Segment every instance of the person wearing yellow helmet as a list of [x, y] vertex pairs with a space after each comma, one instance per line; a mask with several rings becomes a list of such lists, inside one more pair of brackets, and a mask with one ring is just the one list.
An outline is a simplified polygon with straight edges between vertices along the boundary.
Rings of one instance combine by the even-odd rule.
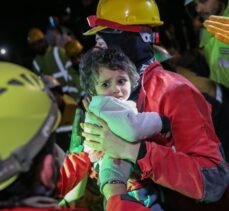
[[66, 43], [65, 48], [67, 56], [70, 58], [75, 55], [77, 55], [77, 56], [81, 54], [83, 49], [83, 45], [77, 40], [76, 39], [72, 39], [72, 40]]
[[[151, 27], [160, 26], [163, 22], [160, 20], [158, 8], [154, 0], [108, 0], [100, 0], [96, 12], [96, 16], [89, 18], [90, 26], [93, 28], [84, 34], [89, 35], [96, 34], [102, 39], [107, 47], [116, 46], [122, 49], [124, 52], [135, 64], [141, 77], [141, 84], [138, 88], [132, 95], [132, 99], [137, 100], [139, 112], [157, 112], [169, 118], [172, 125], [172, 137], [168, 138], [162, 137], [160, 133], [155, 137], [148, 139], [147, 142], [141, 142], [137, 144], [128, 144], [119, 137], [112, 133], [107, 124], [98, 117], [94, 116], [101, 125], [101, 127], [90, 124], [84, 123], [84, 129], [91, 132], [82, 133], [87, 140], [85, 144], [92, 148], [109, 154], [111, 157], [119, 159], [126, 159], [138, 166], [141, 172], [141, 179], [148, 179], [155, 184], [168, 188], [198, 201], [216, 201], [221, 198], [229, 182], [229, 171], [222, 152], [220, 143], [215, 133], [212, 121], [210, 107], [200, 92], [187, 80], [178, 74], [166, 71], [162, 67], [155, 59], [152, 46], [158, 38], [156, 33], [152, 31]], [[103, 191], [108, 200], [107, 209], [120, 210], [128, 210], [132, 208], [134, 210], [149, 210], [149, 208], [145, 208], [136, 203], [132, 197], [126, 195], [127, 191], [125, 185], [120, 184], [118, 180], [114, 180], [104, 186]], [[137, 186], [130, 186], [131, 190], [137, 189]], [[139, 197], [137, 191], [135, 197]]]
[[31, 44], [39, 41], [44, 39], [44, 35], [42, 31], [38, 28], [35, 28], [35, 27], [31, 29], [28, 34], [28, 42]]
[[[65, 151], [68, 147], [68, 140], [70, 139], [70, 135], [72, 131], [72, 119], [74, 115], [73, 109], [78, 106], [80, 107], [81, 101], [82, 96], [84, 93], [80, 87], [79, 74], [73, 66], [66, 53], [64, 48], [53, 46], [48, 45], [47, 41], [42, 31], [38, 28], [32, 28], [28, 34], [28, 42], [36, 55], [33, 61], [33, 70], [37, 75], [44, 76], [42, 75], [53, 77], [60, 82], [58, 88], [59, 94], [63, 94], [63, 96], [59, 95], [55, 95], [60, 97], [61, 104], [62, 110], [61, 110], [64, 114], [61, 122], [62, 126], [57, 129], [58, 135], [58, 140], [60, 139], [63, 141], [57, 143], [62, 143], [61, 145]], [[46, 77], [46, 81], [51, 78]], [[82, 51], [82, 45], [81, 48]]]
[[[10, 63], [0, 62], [0, 107], [1, 111], [0, 118], [0, 141], [1, 145], [0, 149], [0, 210], [22, 210], [26, 209], [33, 210], [55, 210], [58, 206], [58, 198], [69, 190], [83, 177], [89, 166], [81, 161], [79, 155], [73, 154], [64, 158], [62, 151], [55, 144], [55, 130], [59, 124], [60, 120], [60, 113], [54, 98], [45, 86], [42, 80], [30, 71], [21, 66]], [[87, 161], [86, 155], [80, 154], [81, 158]], [[73, 175], [66, 174], [71, 169]], [[78, 179], [74, 176], [79, 170]], [[79, 211], [84, 209], [73, 209]]]
[[74, 39], [72, 39], [72, 40], [66, 43], [65, 48], [64, 46], [67, 55], [70, 60], [71, 60], [71, 64], [76, 71], [78, 72], [79, 70], [79, 65], [80, 59], [83, 53], [83, 46], [78, 40]]
[[66, 54], [65, 49], [57, 46], [50, 46], [47, 41], [42, 30], [38, 28], [31, 28], [28, 33], [28, 38], [27, 36], [28, 43], [32, 51], [35, 55], [34, 60], [33, 58], [32, 64], [33, 72], [39, 75], [50, 75], [58, 79], [62, 87], [64, 93], [68, 94], [74, 98], [76, 102], [80, 101], [80, 96], [79, 84], [77, 80], [75, 80], [76, 76], [76, 72], [73, 68], [68, 66], [69, 59]]

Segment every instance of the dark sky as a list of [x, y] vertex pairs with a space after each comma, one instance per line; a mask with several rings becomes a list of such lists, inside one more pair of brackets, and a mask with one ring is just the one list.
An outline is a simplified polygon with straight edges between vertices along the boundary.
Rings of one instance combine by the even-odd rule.
[[[59, 17], [65, 13], [67, 7], [71, 8], [71, 21], [67, 27], [71, 29], [76, 36], [76, 38], [80, 40], [86, 50], [94, 41], [94, 37], [88, 36], [83, 36], [82, 33], [86, 31], [89, 27], [85, 18], [90, 15], [95, 15], [97, 4], [99, 0], [44, 0], [46, 1], [38, 0], [1, 0], [0, 21], [0, 48], [4, 47], [8, 48], [10, 57], [8, 60], [21, 64], [27, 63], [27, 61], [31, 55], [27, 43], [27, 34], [30, 28], [34, 27], [38, 27], [45, 31], [48, 24], [48, 16], [55, 16]], [[158, 0], [158, 6], [160, 10], [161, 18], [166, 24], [160, 28], [162, 32], [164, 27], [169, 24], [175, 26], [179, 29], [181, 29], [182, 22], [184, 19], [184, 9], [183, 0]], [[177, 40], [182, 40], [180, 34], [179, 32]], [[161, 40], [163, 40], [163, 35], [161, 32]], [[2, 59], [0, 55], [0, 60]]]
[[[4, 3], [4, 6], [1, 7], [2, 12], [1, 13], [1, 24], [0, 43], [14, 44], [21, 45], [21, 41], [23, 41], [29, 28], [34, 25], [39, 26], [43, 26], [45, 23], [45, 19], [51, 14], [55, 14], [59, 12], [63, 7], [62, 1], [57, 0], [55, 1], [51, 0], [47, 0], [45, 4], [39, 4], [38, 5], [39, 1], [17, 0], [19, 1], [9, 1]], [[39, 2], [42, 3], [42, 1]]]
[[43, 31], [47, 27], [48, 21], [48, 16], [60, 16], [65, 13], [66, 7], [70, 7], [71, 11], [72, 22], [71, 26], [75, 31], [77, 36], [82, 36], [81, 33], [87, 29], [86, 16], [88, 15], [95, 14], [96, 7], [98, 0], [93, 0], [91, 5], [82, 5], [81, 0], [48, 0], [44, 1], [22, 0], [4, 0], [4, 5], [2, 1], [0, 16], [0, 47], [5, 47], [9, 50], [10, 60], [17, 63], [21, 63], [18, 61], [19, 57], [24, 57], [25, 61], [28, 55], [27, 34], [31, 27], [40, 27]]

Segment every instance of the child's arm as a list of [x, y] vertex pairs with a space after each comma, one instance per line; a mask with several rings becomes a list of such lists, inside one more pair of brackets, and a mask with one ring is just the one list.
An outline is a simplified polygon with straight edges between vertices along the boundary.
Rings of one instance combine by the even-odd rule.
[[[89, 106], [89, 110], [97, 116], [103, 119], [107, 123], [109, 127], [114, 133], [122, 138], [127, 141], [131, 142], [135, 142], [149, 137], [155, 134], [162, 132], [169, 132], [170, 128], [169, 120], [165, 117], [161, 117], [157, 112], [148, 112], [138, 113], [135, 108], [129, 105], [126, 101], [122, 101], [110, 96], [94, 96]], [[93, 118], [86, 116], [86, 120], [91, 123], [98, 124]]]
[[106, 211], [126, 211], [130, 210], [143, 211], [149, 211], [150, 209], [145, 207], [139, 202], [127, 194], [127, 182], [132, 167], [128, 161], [122, 160], [113, 159], [108, 156], [105, 155], [105, 159], [102, 162], [100, 167], [99, 176], [99, 182], [100, 188], [108, 201], [106, 209], [108, 210]]

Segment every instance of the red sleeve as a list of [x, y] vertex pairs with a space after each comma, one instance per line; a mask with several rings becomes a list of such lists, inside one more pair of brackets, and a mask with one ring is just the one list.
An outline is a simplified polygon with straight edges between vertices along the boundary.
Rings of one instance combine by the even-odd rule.
[[77, 184], [87, 175], [91, 166], [91, 164], [87, 153], [83, 152], [78, 152], [80, 153], [73, 153], [69, 155], [66, 157], [60, 170], [60, 176], [57, 187], [57, 192], [61, 195], [59, 196], [63, 196], [67, 193]]
[[208, 105], [201, 95], [194, 90], [184, 85], [183, 87], [173, 90], [163, 97], [160, 103], [160, 110], [163, 111], [163, 115], [167, 116], [171, 120], [172, 132], [172, 138], [168, 142], [167, 146], [163, 146], [152, 142], [146, 142], [146, 155], [137, 161], [142, 171], [142, 178], [151, 178], [156, 183], [181, 193], [189, 197], [197, 199], [201, 199], [209, 201], [216, 201], [221, 197], [227, 185], [229, 177], [228, 170], [220, 152], [220, 145], [215, 133], [214, 130], [211, 118], [211, 113]]
[[141, 211], [150, 211], [151, 209], [145, 207], [140, 203], [134, 200], [134, 199], [127, 195], [115, 195], [111, 197], [110, 197], [107, 203], [107, 211]]

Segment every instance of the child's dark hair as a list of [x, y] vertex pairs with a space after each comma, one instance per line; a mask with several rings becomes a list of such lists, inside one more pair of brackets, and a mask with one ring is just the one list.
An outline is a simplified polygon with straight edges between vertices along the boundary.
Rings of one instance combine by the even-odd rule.
[[131, 86], [132, 90], [137, 87], [139, 79], [139, 75], [138, 74], [135, 66], [130, 60], [120, 49], [116, 48], [110, 48], [106, 49], [102, 49], [98, 50], [95, 51], [91, 50], [84, 55], [81, 60], [80, 65], [80, 81], [82, 89], [87, 92], [91, 95], [96, 94], [95, 91], [95, 83], [99, 76], [99, 69], [102, 67], [106, 67], [112, 70], [116, 70], [119, 69], [124, 71], [128, 74], [130, 78]]

